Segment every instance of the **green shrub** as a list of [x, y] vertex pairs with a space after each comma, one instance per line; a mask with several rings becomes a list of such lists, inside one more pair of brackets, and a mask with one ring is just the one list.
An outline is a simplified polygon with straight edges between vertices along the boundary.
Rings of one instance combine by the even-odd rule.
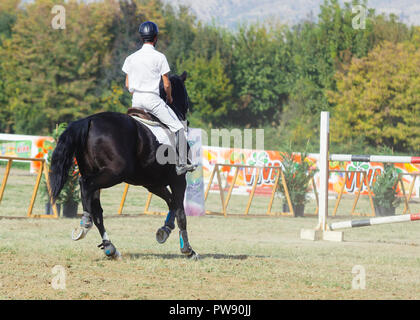
[[[304, 205], [307, 201], [307, 193], [309, 188], [309, 184], [312, 179], [317, 171], [308, 160], [306, 152], [301, 154], [300, 161], [296, 161], [296, 155], [289, 151], [281, 152], [281, 161], [285, 180], [288, 190], [291, 201], [294, 206]], [[278, 185], [278, 189], [285, 198], [285, 192], [282, 181], [280, 178]]]
[[388, 164], [384, 163], [384, 169], [381, 175], [377, 176], [376, 181], [372, 188], [372, 191], [374, 195], [373, 200], [375, 205], [390, 209], [391, 208], [396, 207], [400, 204], [401, 200], [397, 195], [397, 191], [398, 173], [397, 168], [395, 168], [393, 164]]

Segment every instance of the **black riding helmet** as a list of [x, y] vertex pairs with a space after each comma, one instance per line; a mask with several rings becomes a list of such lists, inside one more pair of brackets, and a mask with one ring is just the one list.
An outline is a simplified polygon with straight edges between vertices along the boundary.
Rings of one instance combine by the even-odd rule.
[[144, 43], [145, 42], [151, 42], [154, 40], [155, 36], [157, 36], [159, 32], [158, 28], [156, 24], [150, 21], [145, 21], [147, 22], [142, 23], [139, 28], [139, 32]]

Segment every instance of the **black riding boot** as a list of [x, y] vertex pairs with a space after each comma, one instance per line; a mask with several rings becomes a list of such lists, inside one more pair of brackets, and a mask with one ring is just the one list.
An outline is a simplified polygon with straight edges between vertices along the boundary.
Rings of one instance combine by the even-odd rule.
[[185, 173], [190, 171], [194, 171], [197, 167], [197, 165], [192, 164], [191, 160], [189, 158], [189, 147], [184, 135], [183, 128], [175, 133], [176, 137], [176, 144], [177, 158], [176, 171], [177, 175], [181, 175]]

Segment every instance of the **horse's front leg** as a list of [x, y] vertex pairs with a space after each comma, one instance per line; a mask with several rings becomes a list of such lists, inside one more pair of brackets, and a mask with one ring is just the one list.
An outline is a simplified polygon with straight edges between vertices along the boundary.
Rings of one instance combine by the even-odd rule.
[[[192, 248], [189, 242], [187, 228], [187, 221], [183, 203], [186, 185], [185, 178], [183, 182], [177, 189], [173, 189], [173, 197], [177, 207], [175, 211], [176, 218], [179, 231], [180, 249], [182, 253], [188, 256], [188, 258], [194, 259], [198, 259], [198, 255]], [[182, 189], [184, 190], [182, 193]]]
[[170, 209], [168, 213], [164, 222], [164, 225], [157, 230], [156, 235], [156, 240], [161, 244], [163, 244], [168, 238], [173, 229], [175, 229], [175, 210], [171, 209]]
[[176, 210], [176, 214], [177, 222], [179, 229], [180, 248], [181, 252], [182, 253], [188, 256], [188, 258], [193, 259], [198, 259], [198, 255], [192, 248], [189, 242], [187, 229], [186, 228], [186, 217], [185, 213], [184, 208], [181, 208]]
[[175, 227], [175, 209], [174, 202], [172, 198], [172, 195], [169, 190], [165, 187], [147, 187], [148, 191], [149, 191], [163, 199], [167, 203], [169, 210], [163, 226], [157, 230], [156, 235], [156, 240], [161, 244], [165, 242], [168, 238], [170, 234]]

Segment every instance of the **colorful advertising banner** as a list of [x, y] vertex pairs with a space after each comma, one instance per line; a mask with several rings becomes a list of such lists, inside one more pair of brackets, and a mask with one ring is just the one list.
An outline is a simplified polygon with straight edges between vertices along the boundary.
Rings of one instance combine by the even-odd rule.
[[[231, 164], [237, 164], [261, 166], [281, 166], [281, 158], [279, 153], [274, 151], [259, 151], [244, 149], [231, 149], [227, 148], [203, 146], [203, 167], [204, 183], [208, 184], [212, 172], [216, 163]], [[235, 186], [232, 192], [234, 194], [249, 194], [256, 177], [256, 169], [252, 168], [246, 168], [239, 170]], [[263, 169], [262, 174], [258, 177], [256, 194], [270, 194], [276, 177], [274, 169]], [[220, 170], [226, 181], [229, 186], [234, 179], [235, 167], [220, 167]], [[217, 183], [209, 190], [218, 190]]]
[[[6, 156], [28, 158], [35, 158], [40, 159], [45, 158], [47, 154], [49, 149], [52, 149], [53, 144], [51, 143], [54, 141], [52, 137], [40, 136], [19, 135], [7, 134], [0, 134], [0, 156]], [[42, 162], [31, 162], [30, 168], [30, 172], [33, 173], [37, 172]]]
[[[356, 193], [361, 187], [361, 194], [368, 194], [367, 184], [371, 187], [374, 183], [378, 175], [380, 175], [383, 170], [383, 163], [372, 162], [340, 161], [330, 161], [329, 166], [330, 170], [349, 171], [347, 172], [330, 172], [329, 191], [338, 193], [345, 180], [347, 180], [344, 189], [344, 193]], [[420, 173], [420, 164], [400, 163], [395, 163], [394, 165], [398, 173], [401, 173], [401, 175], [405, 191], [408, 192], [410, 185], [414, 178], [408, 174], [413, 173]], [[420, 179], [416, 179], [413, 191], [413, 197], [419, 197]], [[367, 182], [363, 181], [363, 174], [357, 171], [362, 171], [366, 172]], [[400, 196], [404, 195], [403, 194], [399, 183], [397, 189]], [[347, 174], [347, 179], [345, 179]]]
[[14, 141], [0, 140], [0, 155], [2, 156], [19, 157], [27, 158], [31, 157], [31, 153], [32, 141], [28, 140], [18, 141]]
[[[281, 166], [281, 157], [280, 153], [276, 151], [272, 151], [241, 149], [235, 149], [216, 147], [203, 146], [203, 169], [204, 183], [208, 184], [215, 164], [237, 164], [263, 166]], [[357, 171], [366, 171], [368, 183], [371, 186], [383, 169], [383, 163], [342, 161], [338, 162], [329, 161], [330, 170], [350, 171], [348, 173], [340, 172], [330, 172], [329, 187], [329, 191], [333, 193], [339, 193], [347, 174], [347, 179], [343, 193], [354, 194], [361, 186], [362, 190], [362, 194], [367, 194], [367, 187], [363, 180], [363, 175]], [[239, 194], [248, 195], [256, 178], [256, 168], [243, 168], [239, 172], [232, 194]], [[271, 194], [276, 175], [275, 169], [262, 169], [262, 173], [258, 178], [255, 194]], [[404, 174], [409, 173], [420, 172], [420, 164], [396, 163], [395, 166], [399, 173], [403, 173], [402, 178], [406, 193], [414, 177]], [[221, 167], [222, 179], [229, 185], [232, 183], [236, 169], [233, 167]], [[318, 167], [319, 154], [309, 154], [307, 159], [314, 167]], [[420, 179], [416, 179], [416, 183], [413, 192], [413, 197], [419, 197]], [[314, 177], [317, 188], [319, 188], [319, 172]], [[210, 191], [218, 191], [217, 183], [214, 183]], [[399, 187], [400, 196], [402, 192]], [[299, 154], [296, 159], [299, 160]]]

